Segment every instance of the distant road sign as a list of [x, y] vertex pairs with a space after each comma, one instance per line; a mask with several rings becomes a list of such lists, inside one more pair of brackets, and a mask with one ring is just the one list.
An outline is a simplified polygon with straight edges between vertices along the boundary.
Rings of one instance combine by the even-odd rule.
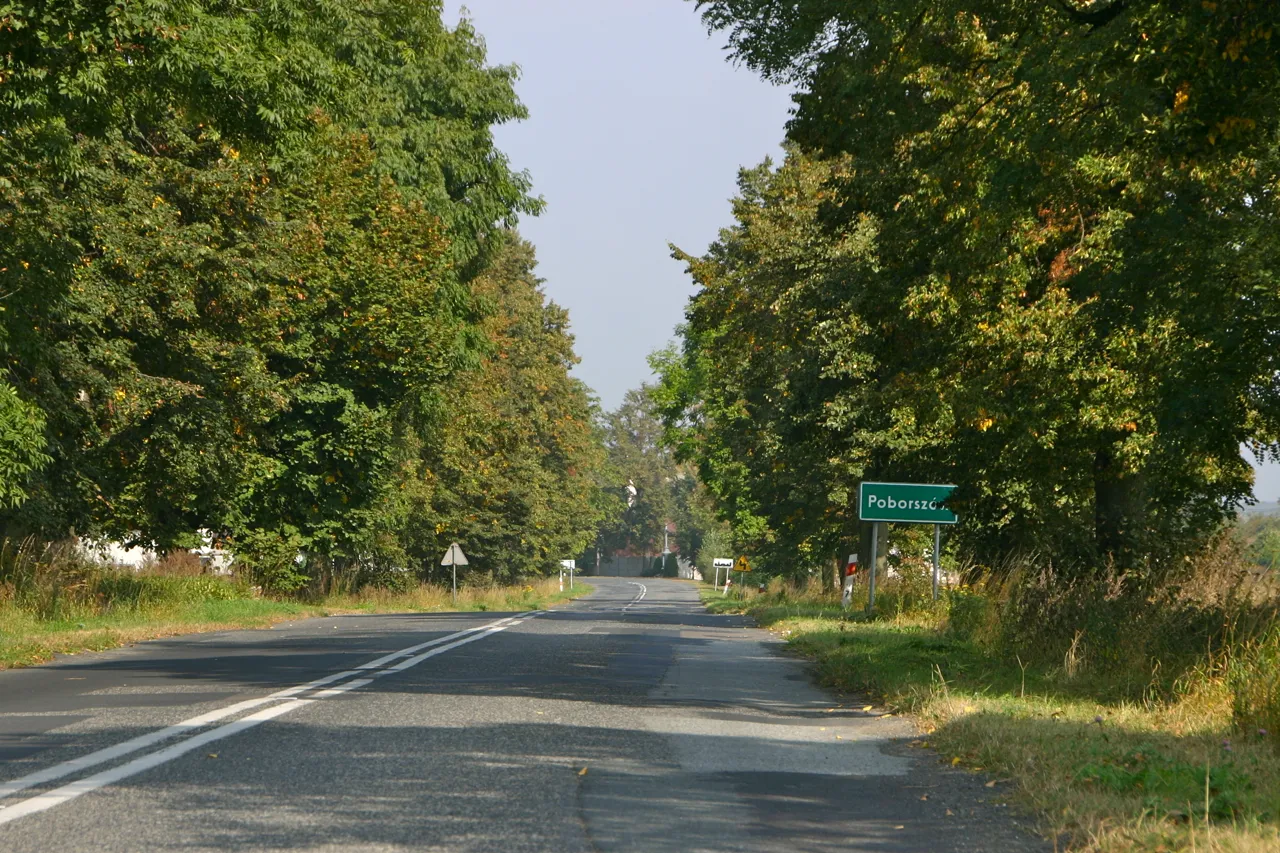
[[451, 566], [468, 565], [467, 559], [463, 553], [458, 543], [455, 542], [450, 545], [441, 562], [442, 566]]
[[863, 482], [859, 489], [859, 516], [862, 521], [872, 521], [944, 524], [957, 524], [958, 516], [942, 504], [955, 490], [955, 485], [899, 483]]
[[739, 572], [746, 572], [750, 571], [749, 562], [746, 556], [739, 556], [735, 562], [734, 569]]
[[731, 569], [734, 564], [734, 560], [727, 558], [713, 558], [713, 568], [720, 568]]

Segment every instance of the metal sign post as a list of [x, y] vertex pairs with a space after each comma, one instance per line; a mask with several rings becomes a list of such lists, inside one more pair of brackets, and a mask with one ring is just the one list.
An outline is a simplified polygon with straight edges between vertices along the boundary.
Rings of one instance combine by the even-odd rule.
[[865, 610], [869, 614], [874, 613], [874, 606], [876, 591], [878, 552], [878, 534], [880, 526], [880, 522], [873, 522], [871, 536], [871, 557], [869, 563], [869, 585], [868, 602]]
[[933, 600], [937, 601], [939, 593], [940, 569], [941, 537], [941, 524], [934, 524], [933, 566], [932, 591]]
[[452, 566], [452, 587], [453, 601], [456, 606], [457, 600], [457, 577], [456, 570], [458, 565], [468, 565], [468, 561], [457, 542], [452, 542], [441, 561], [441, 565]]
[[563, 591], [563, 578], [566, 570], [568, 571], [569, 579], [569, 584], [571, 591], [574, 587], [574, 573], [576, 566], [576, 560], [560, 560], [561, 570], [561, 591]]

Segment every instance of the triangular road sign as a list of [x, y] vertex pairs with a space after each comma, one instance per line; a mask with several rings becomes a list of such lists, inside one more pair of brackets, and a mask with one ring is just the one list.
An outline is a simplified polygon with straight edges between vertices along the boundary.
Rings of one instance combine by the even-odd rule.
[[457, 542], [452, 542], [441, 561], [441, 565], [448, 566], [468, 565], [468, 561]]

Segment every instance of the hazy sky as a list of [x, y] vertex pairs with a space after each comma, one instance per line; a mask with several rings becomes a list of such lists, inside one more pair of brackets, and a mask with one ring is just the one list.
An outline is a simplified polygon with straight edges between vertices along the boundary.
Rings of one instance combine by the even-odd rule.
[[581, 364], [575, 373], [596, 391], [606, 409], [616, 407], [625, 392], [651, 377], [645, 357], [671, 339], [693, 289], [680, 264], [670, 258], [668, 242], [699, 255], [728, 222], [738, 168], [778, 154], [790, 103], [787, 93], [726, 62], [720, 39], [709, 38], [692, 3], [681, 0], [470, 0], [464, 4], [448, 0], [444, 20], [454, 24], [463, 5], [487, 44], [490, 63], [520, 65], [518, 93], [531, 112], [529, 121], [498, 128], [497, 141], [517, 169], [528, 169], [548, 208], [540, 217], [524, 219], [520, 231], [535, 244], [548, 294], [570, 311]]
[[[523, 74], [516, 90], [532, 114], [528, 121], [498, 128], [496, 141], [517, 169], [528, 169], [548, 208], [540, 217], [524, 219], [520, 231], [536, 245], [547, 293], [570, 311], [581, 364], [575, 372], [596, 391], [606, 409], [616, 407], [626, 390], [652, 378], [645, 356], [669, 342], [693, 288], [681, 265], [669, 257], [668, 242], [699, 255], [730, 220], [729, 200], [734, 194], [737, 169], [778, 155], [790, 104], [789, 94], [726, 62], [721, 39], [707, 35], [691, 2], [677, 0], [446, 0], [445, 22], [456, 23], [464, 6], [487, 45], [491, 64], [518, 64]], [[1280, 466], [1268, 465], [1259, 474], [1256, 496], [1265, 502], [1280, 499]]]

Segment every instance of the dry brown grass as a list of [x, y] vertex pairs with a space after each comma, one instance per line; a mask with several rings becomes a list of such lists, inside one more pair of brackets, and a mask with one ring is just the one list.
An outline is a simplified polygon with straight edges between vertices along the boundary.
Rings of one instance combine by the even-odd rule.
[[866, 620], [858, 605], [846, 615], [830, 592], [772, 585], [763, 596], [751, 588], [732, 598], [706, 593], [712, 609], [747, 611], [815, 660], [820, 677], [837, 690], [875, 695], [897, 710], [914, 714], [924, 732], [917, 746], [936, 751], [940, 760], [1004, 779], [993, 789], [1034, 810], [1059, 849], [1107, 853], [1165, 853], [1188, 850], [1243, 853], [1280, 850], [1280, 750], [1272, 728], [1256, 722], [1280, 701], [1280, 644], [1272, 586], [1222, 550], [1206, 554], [1168, 589], [1129, 591], [1126, 580], [1105, 572], [1065, 586], [1043, 572], [955, 592], [944, 608], [935, 608], [888, 583], [877, 620]]

